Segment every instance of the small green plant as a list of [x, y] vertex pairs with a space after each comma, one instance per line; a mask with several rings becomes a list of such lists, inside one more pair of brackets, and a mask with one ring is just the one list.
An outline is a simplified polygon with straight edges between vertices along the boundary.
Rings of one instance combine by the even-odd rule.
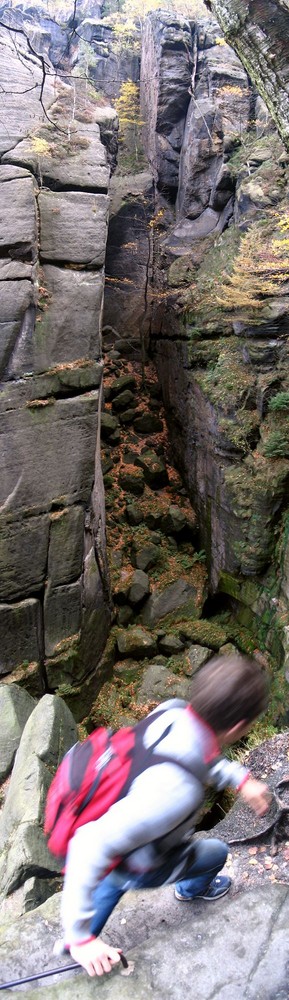
[[284, 410], [289, 410], [289, 391], [281, 391], [271, 398], [268, 404], [268, 411], [274, 412]]
[[193, 556], [192, 557], [192, 564], [199, 563], [205, 563], [206, 561], [206, 554], [205, 550], [201, 549], [199, 552], [195, 552]]
[[282, 432], [273, 430], [264, 446], [264, 455], [267, 457], [284, 457], [289, 458], [289, 435], [287, 438]]

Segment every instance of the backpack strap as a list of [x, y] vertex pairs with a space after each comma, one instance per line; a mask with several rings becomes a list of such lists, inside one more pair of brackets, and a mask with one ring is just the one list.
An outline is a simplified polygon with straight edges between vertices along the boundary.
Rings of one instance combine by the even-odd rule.
[[78, 809], [78, 817], [82, 813], [92, 799], [96, 792], [100, 782], [103, 772], [112, 758], [115, 754], [111, 744], [111, 737], [113, 733], [112, 729], [107, 729], [106, 737], [106, 746], [97, 761], [96, 770], [96, 776], [87, 794]]
[[[156, 748], [167, 736], [171, 730], [173, 723], [169, 723], [166, 728], [154, 742], [149, 746], [145, 748], [144, 741], [144, 736], [152, 721], [152, 715], [150, 715], [135, 725], [135, 743], [132, 749], [132, 756], [130, 772], [126, 782], [119, 796], [120, 799], [126, 796], [133, 782], [139, 775], [152, 766], [164, 763], [171, 763], [180, 767], [185, 771], [196, 777], [201, 777], [201, 770], [199, 775], [196, 761], [191, 766], [185, 762], [176, 760], [172, 755], [165, 753], [154, 754]], [[162, 716], [166, 711], [166, 709], [160, 709], [153, 714], [154, 720]]]

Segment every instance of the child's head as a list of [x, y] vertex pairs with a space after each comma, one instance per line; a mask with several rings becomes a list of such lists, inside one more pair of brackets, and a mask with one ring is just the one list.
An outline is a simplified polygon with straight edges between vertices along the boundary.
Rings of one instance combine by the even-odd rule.
[[255, 661], [237, 653], [224, 656], [216, 656], [208, 661], [195, 675], [192, 682], [191, 695], [190, 700], [193, 708], [217, 734], [225, 734], [239, 728], [246, 729], [266, 709], [267, 703], [268, 681], [265, 671]]

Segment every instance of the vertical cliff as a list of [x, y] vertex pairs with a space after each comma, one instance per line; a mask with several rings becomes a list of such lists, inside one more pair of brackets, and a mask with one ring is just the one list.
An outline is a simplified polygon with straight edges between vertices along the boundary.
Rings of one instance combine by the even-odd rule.
[[[172, 17], [152, 14], [148, 20], [143, 78], [143, 104], [152, 134], [148, 142], [157, 190], [155, 241], [155, 304], [152, 328], [152, 348], [161, 384], [176, 461], [183, 475], [199, 517], [201, 541], [206, 548], [211, 578], [211, 592], [229, 594], [250, 620], [255, 614], [275, 645], [269, 623], [276, 622], [276, 605], [281, 601], [279, 622], [285, 646], [288, 594], [286, 565], [288, 560], [288, 485], [289, 481], [288, 376], [288, 276], [286, 266], [286, 235], [288, 215], [288, 158], [267, 111], [251, 83], [236, 53], [226, 44], [220, 25], [212, 20], [193, 25], [180, 19], [178, 33]], [[171, 71], [171, 37], [188, 39], [179, 58], [178, 88], [188, 95], [187, 72], [192, 64], [191, 96], [186, 112], [180, 99], [178, 116], [170, 104], [176, 67]], [[172, 155], [168, 171], [168, 146], [178, 131], [179, 139], [173, 150], [174, 183], [170, 183]]]
[[[116, 116], [111, 107], [98, 105], [83, 79], [67, 82], [56, 77], [47, 49], [42, 59], [36, 54], [45, 43], [45, 31], [33, 22], [29, 29], [21, 17], [13, 21], [13, 30], [1, 29], [1, 164], [2, 204], [0, 230], [1, 252], [1, 458], [0, 635], [1, 659], [0, 673], [27, 680], [33, 690], [40, 691], [43, 681], [52, 689], [64, 682], [78, 682], [94, 669], [105, 643], [110, 623], [110, 597], [106, 562], [104, 496], [100, 462], [99, 427], [102, 393], [101, 331], [108, 214], [109, 161], [101, 136], [114, 155]], [[58, 53], [64, 38], [57, 37]]]
[[228, 43], [234, 47], [251, 78], [262, 95], [277, 126], [287, 149], [289, 145], [289, 75], [288, 52], [289, 12], [288, 0], [251, 0], [247, 2], [235, 0], [204, 0], [207, 6], [218, 20]]

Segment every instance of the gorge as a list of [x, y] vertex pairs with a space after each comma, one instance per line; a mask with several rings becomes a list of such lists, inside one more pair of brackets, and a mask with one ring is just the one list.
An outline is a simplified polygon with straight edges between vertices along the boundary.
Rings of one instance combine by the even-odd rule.
[[[269, 3], [273, 28], [265, 35], [263, 4], [213, 1], [186, 15], [173, 8], [152, 10], [132, 28], [122, 22], [118, 5], [83, 0], [33, 3], [8, 0], [0, 6], [1, 77], [0, 178], [2, 185], [0, 228], [1, 322], [0, 703], [11, 728], [11, 740], [3, 739], [0, 890], [4, 916], [32, 909], [53, 892], [60, 872], [54, 869], [40, 830], [44, 796], [60, 754], [97, 724], [119, 725], [137, 718], [168, 695], [188, 697], [191, 674], [216, 651], [236, 649], [254, 654], [272, 675], [271, 703], [260, 738], [273, 735], [288, 724], [289, 632], [289, 565], [288, 184], [289, 180], [288, 63], [284, 42], [289, 14], [287, 0]], [[33, 792], [33, 804], [24, 824], [22, 788]], [[7, 797], [5, 784], [20, 746]]]

